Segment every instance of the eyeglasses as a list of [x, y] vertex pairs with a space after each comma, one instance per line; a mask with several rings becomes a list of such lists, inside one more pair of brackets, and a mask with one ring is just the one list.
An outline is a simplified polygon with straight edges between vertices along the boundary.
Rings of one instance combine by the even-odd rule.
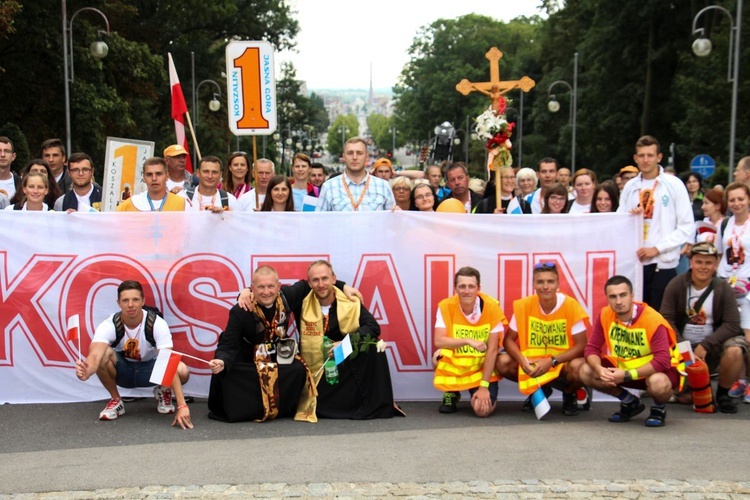
[[394, 191], [410, 191], [410, 189], [406, 186], [398, 186], [391, 189]]
[[45, 169], [30, 169], [28, 173], [29, 174], [41, 174], [46, 176], [47, 174], [47, 170]]
[[88, 174], [92, 172], [93, 168], [76, 168], [74, 169], [69, 169], [69, 172], [74, 175]]
[[534, 269], [536, 270], [543, 269], [553, 269], [557, 268], [555, 262], [549, 261], [547, 262], [540, 262], [534, 265]]
[[1, 150], [0, 151], [0, 155], [5, 155], [5, 154], [9, 155], [13, 154], [13, 150], [7, 149], [3, 149]]
[[552, 195], [549, 197], [549, 201], [562, 202], [566, 201], [567, 199], [566, 197], [559, 195]]
[[415, 201], [420, 201], [433, 198], [433, 196], [431, 193], [427, 193], [429, 194], [426, 194], [415, 196]]

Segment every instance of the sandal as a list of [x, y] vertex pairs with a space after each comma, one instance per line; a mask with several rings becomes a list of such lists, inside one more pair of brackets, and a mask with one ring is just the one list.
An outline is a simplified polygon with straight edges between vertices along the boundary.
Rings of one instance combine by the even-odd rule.
[[651, 408], [649, 417], [645, 421], [645, 427], [661, 427], [665, 425], [666, 411], [666, 407], [656, 407], [652, 406]]
[[645, 406], [638, 397], [632, 402], [627, 404], [623, 403], [620, 404], [620, 410], [612, 414], [609, 418], [610, 422], [620, 423], [629, 421], [632, 417], [637, 415], [644, 411]]

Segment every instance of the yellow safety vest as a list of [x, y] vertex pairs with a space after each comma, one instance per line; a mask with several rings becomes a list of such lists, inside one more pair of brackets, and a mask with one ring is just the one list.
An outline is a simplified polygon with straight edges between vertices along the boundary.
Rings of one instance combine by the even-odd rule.
[[[481, 352], [469, 346], [465, 346], [455, 349], [441, 349], [441, 358], [438, 362], [435, 372], [434, 385], [439, 391], [460, 391], [478, 387], [482, 379], [486, 352]], [[446, 326], [447, 336], [453, 338], [471, 338], [488, 342], [492, 328], [499, 323], [507, 326], [507, 320], [496, 299], [480, 292], [480, 296], [483, 301], [483, 307], [481, 315], [477, 323], [470, 325], [461, 311], [458, 294], [439, 302], [439, 308]], [[490, 381], [497, 381], [501, 379], [499, 375], [494, 369]], [[499, 334], [498, 346], [502, 344], [502, 334]]]
[[[571, 330], [574, 325], [583, 320], [588, 325], [589, 316], [577, 301], [567, 296], [559, 309], [550, 315], [542, 315], [538, 295], [535, 294], [513, 302], [518, 332], [519, 347], [522, 354], [532, 363], [536, 360], [558, 356], [573, 347], [575, 343]], [[518, 369], [518, 384], [520, 392], [524, 394], [530, 394], [534, 392], [541, 386], [558, 378], [565, 363], [560, 363], [539, 377], [532, 378], [524, 372], [520, 365]]]

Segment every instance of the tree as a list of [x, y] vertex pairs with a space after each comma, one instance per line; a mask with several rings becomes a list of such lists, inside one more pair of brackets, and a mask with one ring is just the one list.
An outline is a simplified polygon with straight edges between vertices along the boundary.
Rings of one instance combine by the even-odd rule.
[[322, 97], [314, 92], [312, 92], [310, 96], [310, 109], [308, 119], [309, 124], [313, 126], [316, 131], [323, 131], [327, 129], [330, 123], [330, 121], [327, 110], [326, 110], [324, 101]]
[[327, 134], [327, 140], [328, 150], [331, 154], [340, 156], [343, 155], [343, 150], [344, 142], [350, 138], [358, 136], [359, 132], [358, 123], [356, 116], [352, 114], [342, 115], [337, 116], [329, 128]]
[[[192, 103], [191, 52], [195, 61], [195, 82], [210, 78], [224, 85], [221, 74], [225, 70], [223, 51], [228, 39], [267, 39], [280, 48], [291, 47], [299, 27], [288, 4], [277, 0], [217, 0], [210, 2], [166, 0], [155, 2], [148, 0], [90, 0], [86, 5], [102, 10], [109, 20], [112, 34], [105, 39], [110, 48], [108, 56], [101, 60], [93, 59], [87, 48], [104, 24], [99, 16], [84, 10], [73, 23], [75, 79], [71, 86], [72, 139], [74, 151], [87, 151], [101, 165], [107, 135], [155, 141], [157, 152], [174, 141], [173, 123], [170, 115], [171, 99], [166, 67], [166, 52], [172, 52], [188, 103]], [[28, 138], [33, 152], [45, 138], [65, 136], [62, 34], [58, 24], [47, 21], [60, 15], [60, 0], [38, 0], [23, 3], [23, 9], [11, 18], [14, 31], [0, 35], [0, 56], [5, 72], [0, 80], [0, 95], [5, 96], [3, 119], [19, 125]], [[231, 139], [226, 126], [226, 109], [217, 114], [201, 113], [206, 122], [201, 145], [210, 152], [227, 151]], [[75, 11], [74, 2], [68, 2], [69, 18]], [[0, 27], [7, 18], [0, 10]]]
[[21, 130], [16, 124], [8, 122], [3, 125], [0, 129], [0, 135], [8, 138], [12, 141], [14, 150], [16, 154], [16, 158], [10, 167], [19, 174], [22, 169], [31, 159], [31, 154], [26, 137]]

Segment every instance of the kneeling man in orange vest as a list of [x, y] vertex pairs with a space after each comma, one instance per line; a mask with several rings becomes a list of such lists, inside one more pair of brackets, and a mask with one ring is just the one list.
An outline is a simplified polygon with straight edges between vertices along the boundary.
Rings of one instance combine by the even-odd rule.
[[584, 383], [602, 392], [616, 397], [621, 401], [620, 409], [609, 417], [610, 422], [626, 422], [644, 410], [645, 406], [638, 397], [623, 387], [649, 391], [654, 400], [649, 417], [645, 421], [646, 427], [660, 427], [664, 425], [666, 416], [666, 403], [680, 384], [681, 377], [677, 369], [680, 362], [673, 329], [664, 317], [647, 304], [633, 301], [633, 285], [627, 277], [617, 275], [610, 278], [604, 286], [609, 306], [604, 307], [597, 319], [585, 350], [586, 363], [581, 367], [580, 376]]
[[576, 391], [583, 386], [578, 375], [580, 368], [584, 363], [583, 355], [589, 326], [589, 316], [576, 300], [559, 291], [559, 275], [555, 262], [539, 262], [533, 268], [533, 284], [536, 294], [514, 301], [514, 311], [504, 343], [505, 352], [497, 358], [497, 368], [503, 377], [518, 382], [519, 391], [528, 396], [523, 407], [523, 411], [532, 411], [531, 395], [541, 387], [548, 398], [555, 387], [563, 392], [563, 415], [568, 416], [578, 415]]
[[443, 413], [454, 413], [457, 409], [457, 402], [460, 398], [460, 391], [469, 390], [472, 408], [477, 417], [486, 417], [492, 414], [496, 407], [499, 375], [494, 369], [498, 350], [507, 320], [496, 299], [480, 291], [480, 272], [472, 267], [463, 267], [457, 271], [454, 280], [455, 295], [439, 302], [435, 326], [434, 341], [437, 361], [434, 379], [434, 387], [445, 392], [439, 411]]

